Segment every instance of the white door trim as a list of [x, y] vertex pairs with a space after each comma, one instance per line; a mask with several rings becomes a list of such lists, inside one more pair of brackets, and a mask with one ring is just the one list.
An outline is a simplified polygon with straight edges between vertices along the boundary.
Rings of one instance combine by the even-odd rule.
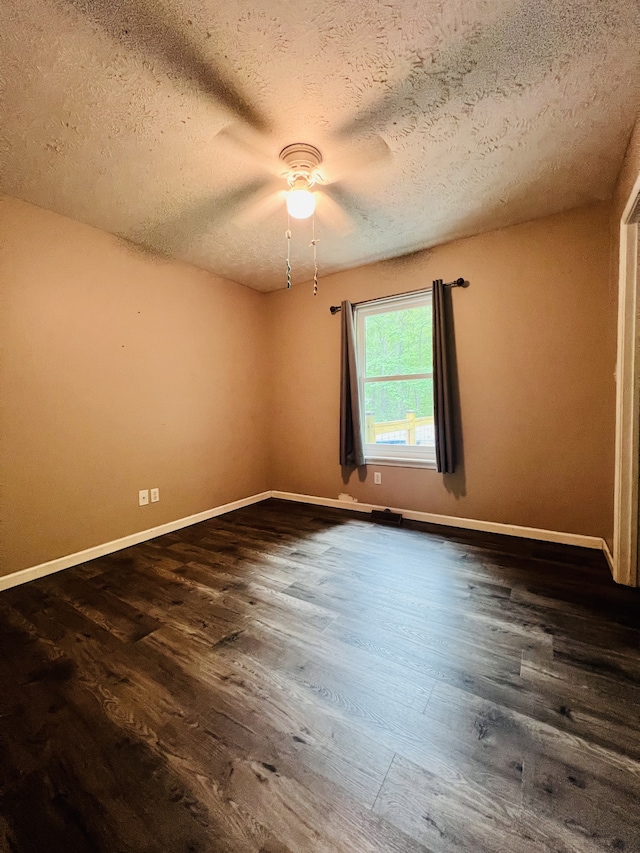
[[637, 314], [640, 304], [638, 289], [638, 223], [629, 222], [640, 191], [640, 175], [638, 175], [621, 217], [619, 235], [620, 256], [619, 263], [617, 360], [615, 474], [614, 509], [613, 576], [618, 583], [634, 586], [638, 585], [637, 561], [638, 551], [638, 509], [639, 437], [640, 396], [639, 392], [640, 366], [638, 355], [639, 333]]

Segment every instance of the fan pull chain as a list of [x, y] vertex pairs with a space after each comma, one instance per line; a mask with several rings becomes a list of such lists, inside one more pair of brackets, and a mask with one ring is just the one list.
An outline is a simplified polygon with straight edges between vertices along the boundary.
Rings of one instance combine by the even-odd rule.
[[291, 242], [290, 218], [288, 214], [287, 219], [287, 224], [288, 226], [286, 231], [287, 247], [286, 269], [287, 283], [287, 289], [291, 289], [291, 265], [290, 260]]
[[315, 212], [312, 219], [312, 238], [311, 245], [313, 248], [314, 274], [313, 279], [314, 286], [313, 287], [313, 293], [314, 297], [317, 296], [318, 288], [318, 276], [317, 253], [317, 243], [318, 241], [315, 236]]

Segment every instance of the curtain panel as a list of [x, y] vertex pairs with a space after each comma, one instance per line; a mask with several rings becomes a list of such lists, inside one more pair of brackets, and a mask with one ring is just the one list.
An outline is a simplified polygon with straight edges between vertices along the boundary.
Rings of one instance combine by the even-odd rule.
[[362, 467], [365, 463], [361, 424], [357, 359], [353, 305], [346, 300], [341, 303], [341, 370], [340, 393], [340, 464], [344, 467]]
[[454, 419], [455, 417], [452, 393], [452, 364], [449, 356], [447, 310], [444, 280], [434, 280], [432, 290], [433, 333], [433, 364], [434, 412], [436, 464], [438, 472], [454, 473], [456, 464]]

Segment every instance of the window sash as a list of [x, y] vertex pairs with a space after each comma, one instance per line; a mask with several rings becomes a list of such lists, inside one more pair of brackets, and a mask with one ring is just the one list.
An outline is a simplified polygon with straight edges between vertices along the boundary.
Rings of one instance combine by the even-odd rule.
[[366, 383], [411, 380], [426, 379], [433, 379], [433, 373], [417, 373], [415, 374], [407, 374], [371, 377], [365, 376], [362, 377], [362, 381]]
[[357, 347], [358, 371], [361, 404], [363, 408], [361, 419], [365, 460], [374, 462], [392, 464], [435, 464], [435, 444], [419, 445], [398, 445], [373, 443], [366, 443], [366, 414], [364, 410], [365, 386], [371, 383], [428, 379], [433, 379], [433, 373], [421, 373], [378, 376], [364, 376], [366, 361], [366, 318], [374, 315], [418, 307], [431, 307], [431, 292], [426, 290], [424, 294], [394, 297], [369, 303], [362, 303], [355, 308]]

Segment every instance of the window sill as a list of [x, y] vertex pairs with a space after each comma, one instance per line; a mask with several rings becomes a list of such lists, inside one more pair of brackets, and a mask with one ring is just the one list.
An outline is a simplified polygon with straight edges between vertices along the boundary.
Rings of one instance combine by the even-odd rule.
[[366, 466], [374, 465], [400, 467], [423, 468], [436, 470], [436, 464], [435, 460], [402, 458], [398, 457], [372, 457], [368, 456], [364, 458]]

